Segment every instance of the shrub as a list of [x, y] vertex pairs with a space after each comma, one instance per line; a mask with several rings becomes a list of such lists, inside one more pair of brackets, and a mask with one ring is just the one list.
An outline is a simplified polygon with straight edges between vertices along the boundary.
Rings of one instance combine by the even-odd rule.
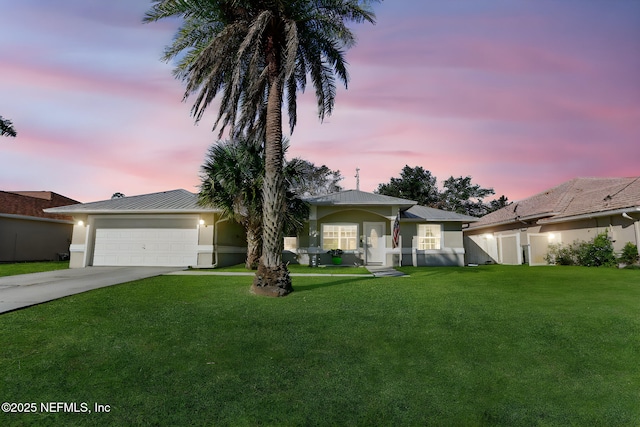
[[607, 266], [611, 267], [616, 265], [616, 260], [611, 239], [605, 233], [597, 235], [591, 242], [575, 242], [569, 246], [553, 245], [549, 245], [549, 251], [544, 259], [550, 264], [565, 265], [576, 265], [592, 267]]
[[609, 266], [610, 267], [616, 265], [616, 258], [614, 252], [613, 245], [611, 240], [605, 232], [595, 237], [592, 242], [581, 244], [578, 253], [578, 261], [579, 265], [591, 267]]
[[545, 257], [545, 261], [550, 264], [563, 265], [576, 265], [577, 261], [576, 254], [574, 249], [574, 245], [570, 245], [565, 247], [560, 244], [550, 244], [549, 247], [549, 251]]
[[638, 262], [640, 256], [638, 252], [638, 247], [634, 244], [630, 242], [627, 242], [623, 249], [623, 250], [619, 258], [619, 262], [626, 264], [628, 267]]

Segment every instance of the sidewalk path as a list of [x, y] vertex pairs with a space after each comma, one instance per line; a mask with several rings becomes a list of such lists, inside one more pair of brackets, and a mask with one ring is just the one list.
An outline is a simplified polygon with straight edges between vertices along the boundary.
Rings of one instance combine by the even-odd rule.
[[404, 276], [408, 277], [409, 276], [391, 267], [375, 266], [366, 266], [367, 270], [372, 273], [374, 277], [400, 277]]
[[[256, 272], [226, 272], [207, 270], [184, 270], [180, 271], [175, 271], [163, 274], [166, 275], [187, 275], [200, 276], [204, 275], [221, 276], [254, 276]], [[290, 273], [290, 277], [364, 277], [373, 277], [373, 274], [335, 274], [331, 273], [327, 274], [317, 273]]]

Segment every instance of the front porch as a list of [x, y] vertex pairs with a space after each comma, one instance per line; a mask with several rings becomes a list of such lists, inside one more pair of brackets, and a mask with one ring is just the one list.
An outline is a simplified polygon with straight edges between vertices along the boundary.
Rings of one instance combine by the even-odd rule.
[[[399, 236], [399, 245], [394, 248], [391, 235], [385, 235], [379, 236], [375, 235], [360, 239], [358, 247], [354, 249], [345, 249], [341, 255], [341, 265], [348, 266], [383, 267], [387, 268], [403, 266], [464, 266], [464, 248], [425, 249], [423, 242], [424, 238], [420, 236], [410, 236], [411, 245], [405, 247], [403, 243], [403, 235]], [[290, 248], [284, 252], [284, 260], [289, 263], [307, 265], [314, 267], [319, 266], [335, 265], [329, 251], [320, 247], [310, 248]]]

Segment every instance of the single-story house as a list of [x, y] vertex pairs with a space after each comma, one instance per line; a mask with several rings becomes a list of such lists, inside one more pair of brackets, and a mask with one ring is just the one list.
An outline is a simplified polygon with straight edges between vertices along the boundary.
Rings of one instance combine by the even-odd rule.
[[[243, 228], [233, 221], [224, 220], [219, 210], [198, 206], [196, 195], [184, 189], [48, 209], [50, 213], [72, 215], [75, 221], [70, 249], [72, 267], [123, 265], [212, 267], [232, 265], [244, 262], [246, 254], [246, 237]], [[285, 237], [283, 259], [288, 262], [307, 264], [330, 264], [331, 259], [327, 252], [331, 249], [342, 249], [345, 263], [363, 265], [463, 265], [464, 261], [462, 226], [476, 220], [472, 217], [419, 206], [413, 201], [352, 190], [309, 199], [311, 214], [301, 235]], [[394, 248], [392, 235], [397, 218], [398, 245]]]
[[[300, 236], [287, 238], [285, 242], [285, 259], [296, 260], [302, 264], [331, 264], [331, 257], [327, 252], [332, 249], [342, 249], [344, 262], [351, 265], [369, 265], [392, 266], [404, 265], [425, 266], [464, 265], [464, 255], [462, 226], [478, 219], [473, 217], [417, 205], [415, 201], [355, 190], [348, 190], [308, 199], [311, 206], [311, 213], [304, 231]], [[399, 219], [397, 245], [392, 244], [395, 219]]]
[[606, 233], [613, 240], [614, 250], [620, 251], [628, 241], [640, 247], [640, 177], [623, 178], [577, 178], [486, 215], [464, 230], [465, 262], [480, 264], [485, 263], [546, 265], [545, 257], [550, 244], [570, 244], [576, 241], [591, 241], [597, 234]]
[[70, 216], [43, 212], [43, 209], [59, 206], [75, 204], [77, 201], [50, 191], [0, 191], [0, 262], [46, 261], [66, 258], [71, 240], [74, 219]]

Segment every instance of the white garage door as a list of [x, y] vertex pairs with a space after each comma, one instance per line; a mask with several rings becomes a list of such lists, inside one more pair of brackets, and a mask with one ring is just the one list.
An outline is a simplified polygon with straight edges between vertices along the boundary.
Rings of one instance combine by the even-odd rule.
[[191, 266], [197, 264], [197, 255], [198, 229], [104, 229], [97, 228], [96, 232], [93, 265], [98, 266]]

